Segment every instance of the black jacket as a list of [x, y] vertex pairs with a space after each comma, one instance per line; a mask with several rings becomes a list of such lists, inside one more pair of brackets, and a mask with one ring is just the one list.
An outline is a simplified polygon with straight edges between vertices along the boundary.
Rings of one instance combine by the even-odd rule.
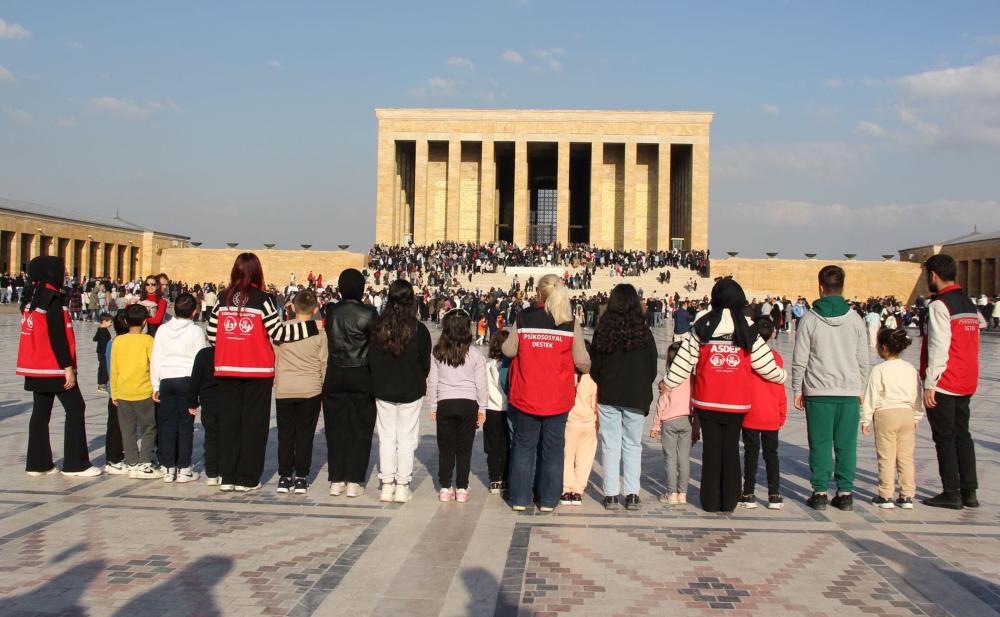
[[189, 408], [201, 407], [207, 404], [211, 406], [217, 402], [217, 392], [218, 382], [214, 375], [214, 346], [211, 345], [200, 350], [195, 357], [192, 370]]
[[658, 355], [654, 339], [650, 334], [646, 345], [631, 351], [618, 350], [609, 354], [598, 352], [595, 348], [591, 352], [591, 365], [590, 374], [598, 387], [598, 403], [626, 407], [636, 410], [644, 415], [648, 415], [653, 396], [653, 382], [656, 378]]
[[327, 305], [324, 312], [324, 326], [327, 334], [329, 352], [328, 369], [351, 368], [366, 367], [370, 339], [374, 322], [377, 316], [375, 309], [354, 300], [343, 300], [335, 304]]
[[375, 398], [395, 403], [409, 403], [417, 400], [426, 394], [426, 380], [431, 366], [431, 338], [428, 330], [424, 324], [415, 320], [415, 331], [409, 342], [403, 350], [401, 356], [397, 358], [373, 344], [368, 351], [368, 359], [372, 380], [372, 393]]

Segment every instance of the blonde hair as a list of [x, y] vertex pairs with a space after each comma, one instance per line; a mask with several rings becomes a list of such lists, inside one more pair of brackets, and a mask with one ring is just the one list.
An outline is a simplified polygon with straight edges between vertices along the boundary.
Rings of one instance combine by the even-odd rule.
[[545, 310], [553, 319], [557, 326], [573, 320], [568, 291], [562, 278], [554, 274], [547, 274], [540, 279], [537, 285], [537, 292], [540, 299], [544, 304]]

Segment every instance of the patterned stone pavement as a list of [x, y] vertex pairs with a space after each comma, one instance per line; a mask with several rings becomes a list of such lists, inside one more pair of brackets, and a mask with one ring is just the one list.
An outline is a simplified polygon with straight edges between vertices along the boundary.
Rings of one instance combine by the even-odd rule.
[[[1000, 337], [984, 339], [983, 376], [973, 409], [982, 487], [980, 509], [951, 512], [923, 508], [883, 511], [869, 505], [876, 481], [873, 441], [862, 437], [856, 512], [812, 512], [801, 503], [808, 493], [804, 418], [793, 409], [782, 435], [781, 457], [785, 510], [742, 510], [732, 515], [708, 515], [692, 506], [668, 508], [655, 502], [663, 487], [662, 458], [657, 441], [644, 440], [643, 509], [640, 513], [606, 513], [599, 507], [599, 460], [583, 507], [559, 509], [555, 515], [515, 514], [485, 490], [485, 460], [478, 436], [473, 461], [473, 498], [467, 505], [436, 503], [436, 447], [429, 417], [423, 421], [413, 502], [404, 506], [380, 504], [374, 472], [365, 497], [350, 500], [326, 495], [324, 439], [318, 430], [313, 474], [321, 478], [305, 497], [274, 494], [276, 430], [272, 428], [264, 491], [247, 495], [217, 493], [203, 484], [173, 485], [103, 476], [93, 481], [23, 475], [29, 400], [13, 372], [19, 318], [5, 307], [0, 317], [0, 475], [0, 615], [359, 615], [594, 616], [686, 614], [779, 615], [994, 615], [1000, 611], [1000, 495], [995, 487], [1000, 459]], [[89, 342], [94, 326], [78, 327], [92, 459], [102, 465], [106, 402], [94, 389], [96, 364]], [[939, 487], [927, 423], [920, 426], [917, 449], [919, 496], [934, 494]], [[57, 410], [52, 423], [53, 444], [58, 454], [62, 427]], [[700, 448], [693, 451], [693, 483], [699, 475]], [[777, 348], [790, 356], [789, 340], [783, 334]], [[201, 427], [197, 427], [195, 452], [201, 452]]]

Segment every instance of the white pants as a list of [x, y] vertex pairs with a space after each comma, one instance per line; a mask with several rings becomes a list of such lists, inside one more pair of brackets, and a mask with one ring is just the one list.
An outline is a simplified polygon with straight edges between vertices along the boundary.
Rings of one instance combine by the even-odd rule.
[[376, 428], [379, 439], [379, 479], [384, 483], [409, 484], [412, 478], [415, 451], [418, 444], [420, 414], [423, 404], [423, 398], [409, 403], [395, 403], [376, 399], [377, 415]]

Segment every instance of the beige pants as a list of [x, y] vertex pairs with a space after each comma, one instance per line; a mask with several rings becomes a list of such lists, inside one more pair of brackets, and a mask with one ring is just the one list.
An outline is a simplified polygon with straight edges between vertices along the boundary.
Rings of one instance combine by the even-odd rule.
[[873, 419], [878, 463], [879, 495], [884, 498], [892, 498], [894, 494], [896, 474], [898, 472], [901, 495], [911, 497], [915, 496], [915, 469], [914, 465], [915, 429], [912, 409], [902, 409], [884, 409], [876, 411]]
[[564, 456], [564, 481], [563, 492], [583, 493], [588, 483], [598, 444], [596, 424], [592, 423], [581, 424], [567, 423], [566, 428]]

